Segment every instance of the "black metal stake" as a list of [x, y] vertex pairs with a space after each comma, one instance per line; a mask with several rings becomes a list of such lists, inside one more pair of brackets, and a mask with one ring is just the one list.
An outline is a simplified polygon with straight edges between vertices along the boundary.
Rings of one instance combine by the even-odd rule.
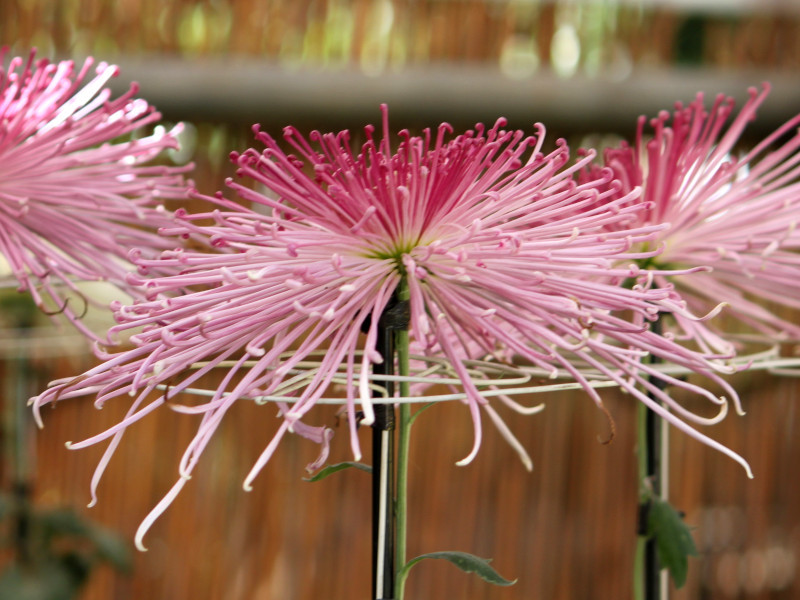
[[[647, 477], [651, 483], [653, 496], [658, 496], [661, 492], [661, 467], [662, 467], [660, 422], [657, 415], [651, 409], [646, 412], [646, 421], [645, 425], [646, 433]], [[661, 594], [660, 574], [661, 569], [658, 557], [655, 537], [651, 536], [647, 539], [645, 547], [645, 574], [644, 587], [646, 600], [660, 600]]]
[[[647, 409], [645, 423], [646, 441], [645, 445], [646, 459], [646, 476], [650, 483], [653, 496], [660, 496], [662, 491], [664, 460], [662, 453], [662, 421], [654, 411]], [[657, 552], [657, 544], [654, 536], [650, 536], [646, 541], [644, 560], [645, 564], [644, 591], [646, 600], [661, 600], [661, 567]], [[667, 385], [663, 380], [651, 375], [649, 379], [651, 384], [662, 391]], [[657, 318], [650, 329], [659, 336], [662, 332], [662, 326], [661, 319]], [[648, 507], [643, 507], [641, 513], [644, 518], [642, 529], [646, 534], [647, 528], [646, 520], [649, 515]], [[663, 361], [659, 357], [651, 355], [651, 364], [657, 364]], [[653, 393], [649, 391], [648, 395], [654, 402], [661, 403]]]
[[[373, 447], [372, 495], [373, 503], [373, 581], [374, 599], [379, 600], [392, 600], [394, 595], [395, 577], [395, 512], [394, 507], [395, 489], [394, 433], [395, 425], [395, 410], [392, 404], [381, 403], [375, 405], [375, 418], [372, 435]], [[383, 363], [375, 365], [373, 369], [374, 374], [390, 375], [394, 374], [394, 335], [392, 326], [384, 314], [379, 321], [378, 328], [377, 350], [383, 358]], [[392, 397], [394, 393], [394, 382], [384, 382], [386, 397]], [[373, 396], [383, 398], [381, 391], [376, 391]]]

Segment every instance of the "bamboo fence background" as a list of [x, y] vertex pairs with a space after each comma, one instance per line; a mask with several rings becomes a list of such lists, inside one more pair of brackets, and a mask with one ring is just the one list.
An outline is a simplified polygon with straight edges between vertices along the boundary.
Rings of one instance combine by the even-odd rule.
[[[506, 416], [536, 462], [530, 475], [498, 435], [489, 430], [476, 463], [462, 469], [454, 465], [472, 443], [468, 411], [457, 405], [435, 406], [418, 420], [412, 446], [410, 555], [442, 549], [459, 549], [490, 558], [504, 576], [520, 579], [512, 588], [495, 588], [434, 560], [420, 565], [409, 580], [409, 598], [629, 598], [636, 523], [635, 409], [629, 397], [604, 393], [618, 432], [610, 445], [599, 443], [609, 435], [606, 417], [582, 394], [566, 393], [548, 398], [546, 411], [533, 417]], [[273, 408], [240, 403], [227, 417], [187, 487], [146, 538], [148, 553], [135, 553], [133, 573], [123, 576], [105, 567], [96, 572], [83, 596], [86, 600], [155, 598], [240, 599], [366, 597], [369, 592], [370, 486], [367, 474], [347, 470], [316, 483], [303, 482], [304, 468], [317, 452], [310, 443], [288, 437], [249, 493], [242, 492], [241, 481], [277, 425]], [[716, 439], [745, 454], [757, 475], [751, 482], [732, 461], [678, 433], [671, 440], [671, 498], [693, 528], [701, 556], [690, 561], [689, 581], [674, 599], [791, 599], [800, 591], [796, 570], [800, 539], [800, 485], [795, 466], [799, 454], [796, 380], [755, 375], [737, 381], [749, 414], [728, 419], [711, 431]], [[118, 399], [97, 412], [89, 400], [65, 402], [45, 412], [45, 428], [36, 438], [36, 497], [42, 507], [71, 506], [130, 540], [139, 522], [177, 478], [177, 463], [198, 421], [165, 409], [148, 416], [125, 436], [99, 489], [99, 504], [87, 511], [88, 483], [102, 448], [68, 452], [63, 443], [92, 435], [116, 422], [124, 414], [126, 401]], [[79, 372], [92, 361], [75, 357], [58, 361], [33, 359], [43, 379]], [[351, 459], [345, 432], [332, 409], [320, 409], [315, 420], [338, 429], [331, 462]]]

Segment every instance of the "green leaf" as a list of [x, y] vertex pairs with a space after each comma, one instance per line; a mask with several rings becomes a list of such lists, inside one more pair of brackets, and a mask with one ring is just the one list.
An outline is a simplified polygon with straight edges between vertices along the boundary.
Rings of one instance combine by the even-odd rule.
[[685, 523], [679, 513], [666, 501], [654, 496], [651, 500], [648, 522], [648, 534], [655, 538], [660, 563], [663, 567], [668, 569], [670, 573], [676, 588], [682, 587], [685, 583], [688, 571], [688, 556], [697, 556], [697, 551], [689, 528]]
[[419, 562], [425, 559], [443, 559], [448, 561], [463, 571], [469, 573], [474, 573], [486, 581], [493, 584], [501, 586], [509, 586], [515, 584], [517, 580], [508, 580], [504, 578], [495, 570], [489, 564], [492, 559], [485, 559], [467, 553], [455, 551], [443, 551], [424, 554], [414, 558], [407, 562], [401, 570], [401, 576], [404, 578], [412, 567]]
[[0, 520], [4, 519], [11, 514], [14, 509], [16, 505], [15, 499], [9, 494], [0, 493]]
[[65, 508], [57, 508], [52, 510], [42, 511], [36, 516], [46, 530], [47, 536], [69, 536], [84, 537], [88, 536], [91, 528], [90, 523], [72, 510]]
[[54, 560], [48, 560], [24, 569], [16, 564], [9, 565], [0, 575], [0, 598], [19, 600], [77, 600], [82, 580], [76, 578], [70, 568]]
[[332, 465], [328, 465], [309, 478], [302, 478], [306, 481], [311, 482], [319, 481], [332, 474], [348, 468], [356, 468], [369, 473], [372, 473], [372, 467], [363, 463], [349, 461]]
[[427, 403], [418, 409], [411, 417], [408, 423], [409, 428], [422, 412], [428, 409], [437, 404], [436, 402]]
[[132, 558], [129, 543], [123, 538], [112, 531], [102, 527], [94, 526], [89, 536], [94, 545], [95, 554], [100, 560], [108, 562], [121, 572], [130, 572], [132, 568]]
[[[110, 530], [94, 523], [71, 510], [58, 508], [40, 513], [39, 519], [43, 526], [44, 532], [48, 540], [57, 537], [66, 537], [89, 541], [93, 552], [94, 558], [111, 563], [114, 567], [121, 571], [128, 571], [132, 564], [128, 543], [122, 538]], [[86, 558], [90, 558], [87, 553]]]

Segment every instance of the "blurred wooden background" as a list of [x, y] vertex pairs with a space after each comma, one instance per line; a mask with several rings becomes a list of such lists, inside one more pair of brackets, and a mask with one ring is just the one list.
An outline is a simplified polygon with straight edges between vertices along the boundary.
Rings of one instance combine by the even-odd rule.
[[[652, 113], [700, 90], [744, 95], [746, 87], [769, 78], [776, 88], [753, 131], [757, 133], [800, 111], [800, 11], [795, 2], [544, 2], [503, 0], [285, 1], [213, 0], [206, 1], [4, 0], [0, 5], [0, 43], [23, 55], [35, 44], [41, 56], [82, 58], [89, 54], [123, 65], [120, 87], [138, 78], [145, 97], [164, 110], [166, 119], [190, 121], [186, 144], [196, 164], [197, 186], [207, 192], [222, 187], [228, 151], [249, 146], [248, 125], [259, 120], [277, 136], [281, 126], [357, 128], [378, 119], [377, 102], [389, 100], [395, 128], [433, 126], [442, 118], [458, 126], [505, 115], [521, 127], [540, 120], [572, 142], [632, 133], [638, 112]], [[606, 418], [580, 393], [549, 397], [543, 414], [507, 418], [536, 463], [529, 475], [499, 436], [489, 430], [476, 463], [460, 469], [453, 464], [469, 450], [472, 432], [467, 412], [459, 405], [436, 406], [418, 420], [412, 447], [410, 554], [455, 548], [491, 558], [502, 575], [520, 580], [511, 588], [495, 588], [434, 560], [417, 567], [409, 580], [408, 598], [531, 599], [629, 599], [636, 521], [634, 408], [629, 398], [610, 392], [604, 394], [618, 430], [608, 447], [597, 442], [608, 434]], [[92, 576], [84, 600], [133, 599], [253, 600], [369, 597], [370, 479], [362, 472], [346, 471], [314, 484], [301, 480], [316, 448], [288, 437], [248, 494], [241, 490], [241, 481], [277, 426], [273, 408], [242, 404], [229, 414], [183, 493], [152, 530], [129, 576], [104, 568]], [[671, 498], [694, 529], [701, 555], [690, 562], [689, 581], [675, 600], [800, 598], [800, 481], [794, 468], [800, 458], [796, 380], [758, 375], [736, 380], [749, 414], [730, 418], [708, 432], [749, 459], [757, 477], [751, 482], [733, 462], [678, 433], [672, 436]], [[175, 481], [179, 459], [198, 422], [163, 409], [129, 431], [99, 487], [99, 504], [84, 514], [132, 539], [139, 522]], [[63, 445], [106, 429], [125, 413], [124, 401], [114, 402], [97, 412], [90, 401], [70, 401], [45, 414], [46, 428], [35, 437], [35, 496], [40, 506], [71, 506], [84, 512], [91, 475], [102, 448], [68, 452]], [[28, 351], [34, 375], [28, 389], [39, 390], [52, 378], [80, 374], [92, 361], [79, 342], [50, 342]], [[351, 459], [346, 430], [338, 427], [331, 462]], [[7, 333], [0, 341], [3, 356], [14, 357], [18, 341]], [[315, 411], [317, 423], [337, 424], [333, 409]], [[8, 383], [18, 372], [5, 362], [3, 376]], [[56, 335], [45, 322], [42, 335]]]
[[[630, 397], [604, 393], [618, 432], [610, 446], [599, 443], [609, 434], [607, 420], [583, 394], [566, 393], [548, 398], [545, 412], [531, 417], [504, 415], [535, 461], [534, 473], [527, 473], [509, 447], [490, 427], [475, 464], [461, 468], [454, 465], [471, 447], [471, 426], [466, 409], [458, 405], [440, 405], [429, 410], [415, 425], [411, 465], [410, 554], [453, 548], [492, 558], [503, 576], [520, 579], [512, 588], [495, 588], [436, 560], [419, 565], [409, 580], [408, 598], [629, 598], [636, 523], [635, 409]], [[363, 598], [369, 595], [370, 484], [368, 475], [350, 469], [313, 484], [302, 480], [305, 465], [315, 458], [315, 446], [289, 436], [248, 494], [241, 489], [241, 481], [277, 426], [274, 408], [241, 403], [229, 414], [186, 488], [146, 538], [147, 553], [135, 553], [133, 573], [123, 576], [105, 567], [94, 573], [84, 597], [88, 600], [158, 598], [226, 599]], [[751, 463], [757, 478], [748, 480], [738, 464], [680, 434], [671, 436], [671, 498], [693, 528], [701, 556], [690, 561], [689, 582], [673, 599], [790, 599], [798, 596], [797, 554], [800, 549], [800, 483], [795, 470], [800, 451], [796, 381], [758, 375], [738, 381], [748, 415], [730, 418], [710, 431], [716, 439], [742, 453]], [[35, 495], [41, 507], [71, 506], [131, 541], [138, 524], [177, 478], [177, 463], [198, 421], [167, 410], [158, 411], [130, 430], [114, 457], [99, 490], [99, 504], [87, 511], [88, 485], [102, 447], [68, 452], [63, 444], [93, 435], [121, 419], [127, 406], [123, 398], [97, 411], [90, 401], [69, 401], [45, 412], [45, 429], [38, 434], [30, 453], [36, 457]], [[78, 373], [91, 363], [87, 357], [35, 358], [36, 389], [51, 377]], [[347, 435], [331, 408], [321, 408], [313, 420], [336, 428], [331, 461], [351, 460]]]

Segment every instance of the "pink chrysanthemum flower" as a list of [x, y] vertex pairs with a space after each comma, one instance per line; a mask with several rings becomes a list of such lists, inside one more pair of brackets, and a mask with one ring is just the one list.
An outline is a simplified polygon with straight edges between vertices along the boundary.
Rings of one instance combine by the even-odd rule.
[[129, 291], [125, 276], [132, 268], [127, 256], [131, 248], [139, 248], [150, 257], [176, 244], [157, 235], [157, 228], [171, 223], [170, 215], [161, 204], [165, 199], [185, 197], [187, 189], [181, 174], [187, 169], [146, 164], [165, 149], [177, 147], [177, 128], [170, 132], [159, 131], [133, 140], [129, 134], [157, 122], [161, 117], [146, 101], [136, 98], [137, 86], [115, 99], [104, 85], [119, 72], [117, 67], [100, 63], [92, 76], [92, 62], [89, 58], [77, 72], [72, 61], [53, 63], [43, 60], [12, 58], [5, 68], [4, 52], [0, 51], [0, 251], [22, 291], [30, 292], [37, 305], [50, 312], [63, 312], [85, 335], [94, 336], [80, 321], [82, 306], [67, 302], [70, 295], [79, 295], [75, 282], [82, 280], [107, 280]]
[[[654, 238], [664, 249], [650, 264], [679, 268], [704, 265], [712, 269], [681, 278], [655, 274], [655, 285], [666, 286], [673, 282], [692, 313], [703, 313], [724, 302], [731, 314], [769, 342], [788, 337], [800, 340], [800, 326], [777, 315], [764, 305], [763, 300], [795, 309], [800, 308], [800, 234], [796, 227], [800, 209], [800, 136], [796, 130], [800, 119], [799, 114], [744, 154], [735, 155], [740, 136], [770, 91], [766, 83], [761, 91], [749, 89], [750, 98], [728, 125], [734, 110], [734, 100], [720, 95], [707, 110], [702, 93], [688, 106], [677, 105], [672, 115], [665, 111], [650, 121], [653, 137], [645, 139], [645, 117], [639, 119], [635, 147], [625, 144], [605, 151], [605, 165], [623, 185], [613, 197], [622, 197], [640, 185], [643, 193], [636, 202], [646, 202], [650, 208], [637, 213], [640, 225], [664, 223], [670, 225]], [[730, 353], [734, 347], [726, 335], [709, 323], [683, 319], [678, 315], [679, 326], [705, 350]], [[597, 179], [600, 168], [595, 166], [582, 179]]]
[[[568, 168], [568, 150], [562, 141], [551, 154], [542, 154], [543, 127], [531, 138], [518, 131], [504, 131], [502, 120], [487, 131], [482, 126], [449, 140], [447, 124], [418, 138], [402, 131], [396, 152], [390, 148], [388, 121], [384, 110], [384, 136], [378, 140], [369, 126], [361, 152], [354, 154], [348, 133], [312, 134], [310, 142], [288, 127], [284, 137], [297, 154], [287, 156], [271, 136], [254, 129], [265, 148], [232, 155], [240, 177], [254, 181], [265, 193], [231, 180], [227, 183], [251, 208], [218, 195], [208, 199], [219, 208], [204, 214], [178, 214], [179, 223], [165, 234], [205, 236], [220, 252], [171, 251], [156, 260], [139, 259], [141, 267], [168, 266], [182, 269], [182, 273], [141, 280], [150, 300], [115, 309], [119, 323], [109, 334], [142, 329], [131, 338], [136, 348], [113, 355], [77, 379], [60, 381], [32, 401], [36, 410], [53, 401], [93, 394], [99, 406], [113, 397], [133, 397], [127, 417], [116, 427], [71, 447], [78, 448], [110, 438], [110, 446], [97, 471], [93, 487], [126, 428], [161, 405], [203, 416], [197, 434], [181, 461], [179, 481], [142, 524], [136, 543], [186, 482], [220, 420], [236, 400], [276, 395], [289, 380], [303, 383], [279, 409], [283, 422], [244, 482], [247, 489], [282, 437], [289, 430], [327, 444], [330, 432], [300, 422], [337, 377], [342, 381], [354, 455], [361, 456], [355, 431], [362, 410], [365, 424], [374, 418], [369, 386], [372, 365], [383, 361], [376, 349], [378, 319], [402, 283], [410, 291], [410, 335], [414, 352], [445, 357], [462, 380], [475, 428], [475, 445], [462, 464], [474, 458], [481, 440], [481, 408], [496, 422], [490, 403], [475, 389], [462, 360], [476, 356], [514, 357], [558, 375], [563, 373], [579, 381], [600, 406], [601, 400], [580, 369], [586, 367], [612, 380], [680, 428], [746, 465], [742, 458], [691, 428], [690, 422], [708, 423], [674, 402], [650, 380], [651, 375], [704, 396], [725, 410], [726, 399], [656, 371], [640, 360], [649, 353], [718, 381], [735, 401], [735, 393], [716, 377], [714, 361], [630, 321], [632, 313], [647, 323], [673, 303], [670, 290], [635, 285], [629, 290], [607, 282], [644, 274], [633, 264], [654, 254], [630, 250], [651, 243], [662, 226], [638, 225], [645, 205], [631, 201], [639, 190], [602, 202], [617, 191], [606, 178], [577, 185], [574, 176], [592, 157]], [[177, 405], [174, 398], [210, 371], [225, 367], [224, 381], [208, 400], [192, 407]], [[317, 367], [299, 381], [294, 370], [321, 348], [326, 350]], [[178, 289], [196, 289], [178, 297], [171, 293]], [[648, 392], [673, 410], [668, 413]]]

